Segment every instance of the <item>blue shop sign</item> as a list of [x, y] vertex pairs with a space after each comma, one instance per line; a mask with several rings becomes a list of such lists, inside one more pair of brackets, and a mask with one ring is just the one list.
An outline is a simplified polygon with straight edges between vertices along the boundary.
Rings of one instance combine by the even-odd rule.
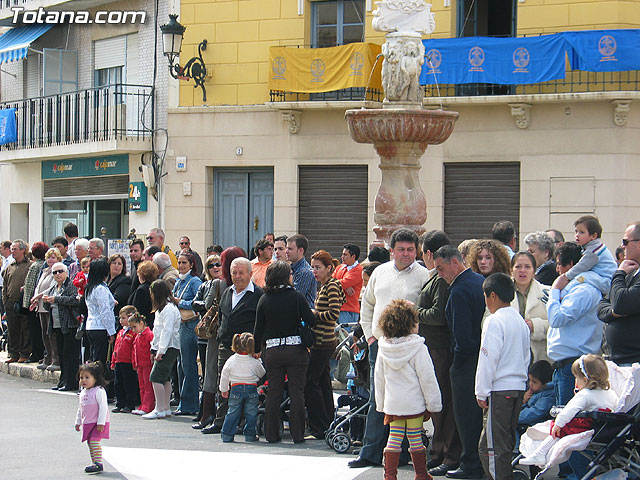
[[127, 154], [123, 155], [118, 155], [99, 157], [44, 161], [42, 163], [42, 179], [73, 178], [82, 177], [129, 174], [129, 159]]

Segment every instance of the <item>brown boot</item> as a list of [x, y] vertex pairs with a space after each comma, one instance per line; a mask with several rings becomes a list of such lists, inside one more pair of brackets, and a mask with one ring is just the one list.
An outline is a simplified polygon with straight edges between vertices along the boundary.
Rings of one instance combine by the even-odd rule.
[[401, 452], [397, 451], [389, 450], [385, 448], [383, 454], [384, 480], [397, 480], [397, 471]]
[[423, 448], [419, 450], [411, 451], [410, 452], [411, 457], [415, 474], [415, 480], [433, 480], [432, 476], [427, 472], [426, 450], [427, 449]]

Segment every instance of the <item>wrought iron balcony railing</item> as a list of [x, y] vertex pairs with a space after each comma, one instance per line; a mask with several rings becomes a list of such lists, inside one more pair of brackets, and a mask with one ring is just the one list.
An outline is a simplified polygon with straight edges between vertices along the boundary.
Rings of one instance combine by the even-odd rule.
[[604, 72], [567, 71], [565, 79], [535, 84], [521, 85], [475, 84], [463, 84], [457, 85], [449, 84], [424, 86], [425, 97], [477, 96], [539, 94], [581, 93], [590, 92], [628, 91], [638, 91], [640, 87], [640, 71]]
[[53, 146], [131, 138], [142, 140], [151, 137], [152, 114], [154, 105], [153, 90], [151, 86], [122, 84], [114, 84], [60, 94], [0, 103], [0, 109], [16, 108], [17, 126], [17, 142], [0, 146], [0, 150], [10, 150], [47, 147]]
[[270, 102], [289, 102], [312, 101], [376, 101], [381, 102], [385, 96], [380, 89], [366, 89], [366, 96], [364, 87], [354, 87], [344, 89], [319, 93], [310, 93], [290, 92], [278, 90], [270, 90]]

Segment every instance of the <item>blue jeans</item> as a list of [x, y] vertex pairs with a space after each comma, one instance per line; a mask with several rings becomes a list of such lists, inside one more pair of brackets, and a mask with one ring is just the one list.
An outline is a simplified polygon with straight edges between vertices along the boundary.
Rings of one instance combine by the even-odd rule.
[[228, 403], [228, 410], [223, 423], [221, 434], [223, 442], [232, 442], [238, 425], [244, 412], [245, 422], [243, 433], [246, 441], [254, 441], [256, 434], [256, 427], [258, 408], [258, 398], [257, 387], [254, 385], [235, 385], [230, 388]]
[[[556, 405], [565, 405], [574, 397], [575, 382], [575, 378], [571, 371], [571, 362], [561, 367], [554, 370], [553, 379], [555, 386]], [[590, 460], [579, 452], [573, 452], [566, 463], [561, 464], [560, 469], [568, 474], [567, 480], [575, 480], [579, 479], [587, 473], [587, 467]], [[573, 472], [567, 471], [567, 463]]]
[[[338, 322], [339, 324], [352, 323], [357, 323], [359, 319], [359, 313], [355, 312], [341, 311], [339, 315]], [[344, 327], [346, 331], [351, 332], [352, 327]]]
[[180, 402], [178, 406], [178, 410], [188, 413], [196, 413], [199, 409], [199, 383], [197, 361], [198, 348], [197, 343], [197, 337], [194, 330], [199, 320], [197, 317], [195, 319], [187, 322], [182, 322], [179, 329], [180, 353], [177, 364], [178, 374], [178, 379], [180, 387]]

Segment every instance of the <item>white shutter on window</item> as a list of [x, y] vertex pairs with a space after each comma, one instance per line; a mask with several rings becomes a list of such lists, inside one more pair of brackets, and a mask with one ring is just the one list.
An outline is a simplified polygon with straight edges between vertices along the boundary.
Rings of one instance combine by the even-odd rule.
[[42, 74], [41, 69], [41, 55], [34, 52], [32, 52], [25, 60], [25, 64], [24, 64], [26, 71], [25, 79], [26, 83], [26, 98], [32, 98], [39, 97], [41, 93]]
[[138, 62], [139, 47], [138, 34], [127, 34], [126, 57], [126, 76], [125, 83], [134, 85], [139, 83], [139, 60]]
[[123, 66], [126, 64], [126, 36], [121, 36], [100, 40], [96, 40], [94, 46], [94, 69], [97, 70], [114, 67]]

